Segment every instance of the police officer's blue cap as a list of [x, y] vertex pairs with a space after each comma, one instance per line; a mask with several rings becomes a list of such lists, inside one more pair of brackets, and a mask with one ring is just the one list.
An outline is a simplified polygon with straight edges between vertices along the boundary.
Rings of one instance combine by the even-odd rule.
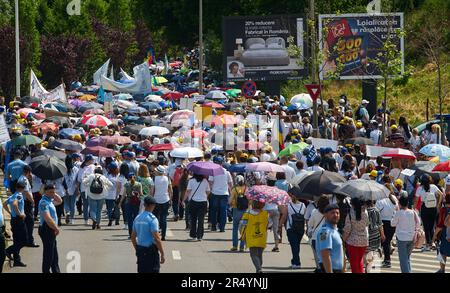
[[14, 153], [14, 155], [22, 155], [22, 151], [19, 149], [17, 149]]
[[213, 162], [215, 163], [219, 163], [218, 164], [225, 162], [224, 161], [223, 157], [219, 156], [217, 156], [213, 158]]
[[130, 172], [129, 174], [128, 172], [128, 178], [130, 178], [136, 175], [135, 174], [134, 172]]
[[89, 155], [91, 154], [87, 155], [85, 158], [85, 161], [89, 161], [94, 160], [94, 159], [93, 155]]
[[77, 153], [73, 153], [72, 156], [73, 159], [77, 158], [81, 158], [81, 155]]
[[326, 206], [324, 210], [324, 213], [326, 213], [330, 211], [338, 209], [339, 211], [339, 206], [336, 204], [330, 204]]
[[108, 169], [117, 169], [118, 168], [118, 164], [115, 162], [111, 162], [108, 167], [110, 168]]
[[150, 196], [148, 196], [144, 198], [144, 204], [145, 206], [156, 205], [156, 199], [155, 201], [154, 197]]

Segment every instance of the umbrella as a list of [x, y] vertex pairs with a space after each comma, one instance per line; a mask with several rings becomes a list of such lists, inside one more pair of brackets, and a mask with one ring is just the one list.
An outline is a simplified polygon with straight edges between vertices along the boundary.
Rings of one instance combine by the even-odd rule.
[[54, 141], [52, 146], [62, 149], [72, 151], [81, 151], [83, 148], [83, 146], [77, 142], [71, 140], [65, 139], [59, 139], [61, 140], [56, 140]]
[[443, 145], [437, 144], [429, 144], [420, 149], [419, 153], [429, 157], [433, 157], [437, 156], [439, 157], [441, 161], [447, 161], [450, 157], [450, 148], [447, 147]]
[[201, 149], [190, 147], [182, 147], [184, 148], [179, 148], [174, 150], [170, 152], [170, 156], [174, 158], [182, 158], [186, 159], [193, 158], [200, 158], [204, 156], [203, 151], [199, 150]]
[[440, 163], [433, 168], [433, 171], [444, 172], [450, 172], [450, 161], [445, 161], [447, 162]]
[[56, 124], [51, 122], [46, 122], [44, 123], [40, 123], [42, 124], [35, 125], [32, 127], [32, 131], [37, 132], [35, 131], [40, 131], [43, 133], [48, 133], [49, 131], [56, 132], [59, 128], [60, 127]]
[[126, 109], [126, 112], [133, 114], [143, 114], [148, 112], [149, 111], [145, 108], [141, 107], [132, 107], [134, 108]]
[[294, 144], [289, 145], [289, 146], [281, 151], [278, 156], [279, 157], [289, 156], [298, 152], [300, 152], [304, 150], [305, 148], [309, 146], [308, 144], [301, 142], [300, 143]]
[[44, 108], [49, 109], [60, 112], [65, 112], [65, 113], [69, 112], [69, 109], [64, 104], [58, 103], [49, 103], [45, 105]]
[[206, 131], [199, 129], [195, 129], [191, 130], [186, 133], [185, 132], [185, 137], [202, 138], [203, 138], [209, 135], [208, 134]]
[[291, 104], [300, 105], [301, 108], [301, 105], [305, 105], [307, 108], [311, 108], [313, 105], [313, 101], [310, 95], [308, 94], [303, 94], [305, 93], [297, 95], [293, 97], [292, 97], [290, 102]]
[[356, 180], [350, 180], [346, 182], [341, 184], [340, 187], [334, 192], [341, 194], [346, 195], [352, 198], [358, 198], [364, 201], [374, 201], [383, 199], [389, 197], [390, 191], [383, 185], [371, 180], [358, 179]]
[[259, 162], [257, 163], [251, 163], [247, 165], [246, 171], [266, 172], [285, 172], [285, 171], [284, 167], [281, 166], [273, 163], [267, 162]]
[[119, 94], [112, 97], [119, 100], [133, 100], [133, 96], [129, 94]]
[[118, 100], [115, 102], [115, 106], [116, 105], [121, 108], [126, 109], [133, 108], [131, 107], [136, 107], [136, 104], [134, 102], [125, 100]]
[[290, 202], [290, 198], [287, 192], [281, 190], [276, 187], [273, 187], [265, 185], [256, 185], [258, 186], [253, 186], [248, 189], [245, 194], [248, 199], [257, 202], [270, 203], [274, 203], [278, 205], [286, 205]]
[[174, 149], [173, 145], [171, 144], [156, 144], [158, 145], [154, 145], [148, 148], [147, 150], [151, 152], [168, 151], [170, 151]]
[[362, 145], [374, 145], [373, 141], [371, 139], [363, 137], [358, 137], [354, 138], [348, 139], [344, 142], [344, 144], [348, 144], [357, 145], [355, 144]]
[[227, 95], [233, 98], [235, 98], [241, 94], [241, 90], [239, 89], [232, 89], [225, 91]]
[[413, 152], [410, 151], [405, 149], [395, 148], [397, 149], [391, 149], [387, 151], [382, 154], [382, 157], [393, 158], [406, 159], [410, 159], [415, 160], [416, 158], [416, 157]]
[[72, 99], [74, 100], [70, 100], [69, 104], [70, 104], [75, 107], [78, 108], [87, 103], [84, 101], [82, 101], [78, 99]]
[[163, 108], [156, 102], [144, 102], [146, 103], [141, 103], [140, 105], [141, 107], [146, 109], [149, 110], [159, 110]]
[[216, 90], [212, 90], [214, 91], [210, 91], [206, 96], [206, 99], [219, 100], [224, 100], [228, 98], [224, 91]]
[[55, 180], [64, 177], [65, 174], [67, 174], [67, 169], [64, 162], [59, 159], [55, 157], [52, 157], [45, 155], [39, 156], [32, 159], [29, 165], [32, 169], [33, 174], [40, 178], [44, 180]]
[[44, 120], [44, 122], [52, 122], [61, 126], [64, 124], [68, 124], [70, 123], [70, 119], [66, 117], [52, 116], [54, 117], [49, 117]]
[[246, 168], [247, 164], [246, 163], [243, 163], [239, 164], [235, 164], [229, 165], [226, 169], [231, 173], [244, 173], [246, 172]]
[[97, 100], [97, 97], [93, 95], [84, 95], [79, 98], [82, 101], [92, 101]]
[[21, 108], [23, 109], [19, 109], [17, 112], [17, 114], [22, 114], [22, 113], [26, 115], [27, 117], [31, 112], [31, 114], [35, 114], [37, 111], [37, 110], [29, 108]]
[[104, 144], [102, 140], [101, 141], [100, 137], [94, 137], [90, 139], [86, 142], [86, 146], [88, 147], [92, 147], [103, 146]]
[[141, 130], [146, 127], [143, 125], [128, 125], [124, 127], [123, 130], [125, 132], [133, 134], [138, 135], [140, 131]]
[[305, 177], [314, 173], [314, 171], [304, 171], [297, 175], [288, 182], [290, 184], [293, 186], [297, 186], [303, 179]]
[[338, 183], [346, 182], [345, 178], [337, 173], [326, 171], [317, 171], [304, 177], [296, 186], [290, 190], [297, 198], [311, 199], [315, 196], [320, 196], [323, 194], [332, 194], [339, 187]]
[[210, 162], [192, 162], [187, 166], [187, 170], [190, 171], [195, 174], [207, 176], [214, 176], [221, 175], [225, 174], [223, 169], [220, 165]]
[[90, 118], [85, 121], [82, 121], [81, 123], [89, 126], [98, 127], [104, 127], [112, 124], [112, 121], [109, 119], [103, 116], [99, 115], [95, 115], [91, 117], [87, 116], [88, 117]]
[[125, 136], [102, 136], [101, 138], [100, 136], [100, 141], [105, 145], [115, 145], [115, 144], [119, 145], [123, 145], [132, 143], [132, 141], [129, 137]]
[[184, 95], [182, 93], [176, 92], [169, 92], [165, 94], [161, 97], [164, 99], [169, 100], [177, 100], [181, 99]]
[[71, 137], [75, 135], [79, 135], [83, 134], [83, 131], [71, 128], [65, 128], [60, 130], [58, 135], [61, 137], [66, 138], [67, 138]]
[[216, 125], [232, 125], [237, 124], [240, 122], [239, 119], [232, 115], [224, 114], [223, 115], [217, 116], [213, 118], [212, 123]]
[[45, 120], [46, 118], [46, 117], [45, 113], [34, 113], [33, 116], [35, 119], [40, 120]]
[[153, 78], [156, 80], [157, 84], [161, 84], [169, 82], [168, 81], [167, 79], [161, 76], [157, 76]]
[[215, 102], [206, 102], [208, 103], [204, 103], [203, 106], [206, 107], [217, 108], [221, 109], [226, 107], [225, 106], [219, 103]]
[[140, 135], [145, 136], [159, 136], [167, 134], [170, 134], [170, 132], [167, 128], [163, 127], [155, 126], [151, 126], [153, 127], [147, 127], [142, 129], [139, 133]]
[[38, 137], [33, 135], [22, 135], [12, 140], [12, 144], [15, 146], [26, 146], [39, 144], [43, 141]]
[[105, 113], [103, 109], [92, 109], [85, 111], [83, 114], [83, 116], [86, 116], [91, 115], [89, 116], [98, 115], [104, 115]]
[[155, 102], [157, 103], [163, 101], [163, 98], [157, 95], [149, 95], [144, 99], [151, 102]]
[[100, 146], [97, 146], [93, 147], [88, 147], [84, 149], [81, 153], [85, 155], [91, 154], [99, 157], [114, 157], [116, 154], [117, 153], [113, 150]]
[[63, 161], [66, 159], [66, 154], [63, 152], [51, 149], [44, 149], [40, 151], [43, 153], [41, 154], [51, 157], [55, 157], [60, 160]]
[[91, 103], [86, 103], [82, 105], [78, 108], [78, 111], [82, 113], [86, 112], [87, 110], [94, 109], [99, 109], [103, 108], [103, 105], [93, 102], [89, 102]]

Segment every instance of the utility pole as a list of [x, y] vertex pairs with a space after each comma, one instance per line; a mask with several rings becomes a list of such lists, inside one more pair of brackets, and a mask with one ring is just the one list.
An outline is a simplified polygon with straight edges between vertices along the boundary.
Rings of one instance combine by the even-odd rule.
[[203, 69], [204, 65], [203, 46], [203, 0], [199, 0], [199, 94], [203, 96], [203, 87], [204, 89], [203, 80]]
[[[310, 21], [314, 24], [312, 27], [310, 26], [309, 30], [311, 42], [311, 83], [316, 85], [317, 81], [316, 76], [317, 71], [316, 56], [316, 30], [315, 7], [315, 0], [310, 0], [310, 16], [309, 14]], [[313, 137], [317, 138], [319, 137], [318, 126], [318, 114], [317, 99], [313, 99]]]
[[19, 33], [19, 0], [15, 0], [15, 47], [16, 67], [16, 97], [20, 97], [21, 96], [20, 89], [20, 57], [19, 42], [20, 38]]

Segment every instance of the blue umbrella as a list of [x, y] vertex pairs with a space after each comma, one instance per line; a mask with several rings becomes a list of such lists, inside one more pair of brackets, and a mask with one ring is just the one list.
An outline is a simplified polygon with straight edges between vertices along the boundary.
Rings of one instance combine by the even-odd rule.
[[434, 157], [438, 156], [440, 159], [440, 161], [447, 161], [450, 157], [450, 148], [443, 145], [437, 144], [429, 144], [420, 149], [419, 153], [429, 157]]
[[82, 113], [86, 112], [87, 110], [94, 109], [100, 109], [104, 106], [98, 103], [93, 102], [89, 102], [84, 104], [78, 108], [78, 111]]
[[136, 116], [127, 116], [123, 118], [124, 122], [136, 122], [141, 119], [139, 118], [141, 117]]
[[148, 110], [142, 107], [133, 107], [135, 108], [126, 109], [126, 112], [133, 114], [140, 114], [147, 113], [148, 111]]
[[154, 102], [144, 102], [146, 103], [141, 103], [140, 106], [148, 110], [155, 110], [162, 109], [162, 108], [158, 103]]
[[73, 136], [78, 134], [79, 135], [83, 134], [83, 132], [79, 130], [71, 128], [64, 128], [59, 131], [59, 136], [63, 138], [69, 138]]
[[240, 164], [235, 164], [231, 165], [226, 169], [231, 173], [245, 173], [246, 171], [246, 165], [248, 164], [242, 163]]

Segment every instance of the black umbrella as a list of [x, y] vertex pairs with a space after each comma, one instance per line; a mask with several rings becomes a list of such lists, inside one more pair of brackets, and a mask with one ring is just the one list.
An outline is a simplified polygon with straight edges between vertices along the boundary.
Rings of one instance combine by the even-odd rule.
[[355, 137], [357, 138], [353, 138], [345, 140], [344, 144], [361, 145], [374, 145], [373, 141], [371, 139], [363, 137]]
[[67, 139], [62, 139], [58, 140], [55, 140], [52, 145], [54, 147], [55, 147], [66, 150], [73, 151], [81, 151], [83, 148], [81, 144], [77, 142]]
[[437, 164], [433, 162], [427, 161], [417, 161], [416, 164], [408, 168], [415, 171], [414, 175], [418, 177], [419, 177], [424, 174], [430, 175], [434, 180], [438, 180], [447, 176], [447, 173], [441, 172], [434, 172], [432, 171]]
[[143, 125], [129, 125], [125, 127], [124, 126], [123, 131], [133, 134], [138, 135], [139, 135], [140, 130], [141, 130], [146, 127]]
[[67, 173], [67, 169], [64, 162], [55, 157], [51, 157], [46, 155], [40, 156], [32, 159], [29, 165], [32, 169], [32, 173], [43, 180], [55, 180], [63, 177]]
[[345, 178], [338, 174], [338, 173], [326, 171], [318, 171], [306, 176], [296, 185], [288, 191], [298, 198], [311, 200], [315, 196], [320, 196], [324, 194], [331, 194], [335, 192], [339, 187], [339, 183], [346, 182]]
[[62, 126], [64, 124], [70, 124], [70, 119], [66, 117], [55, 116], [44, 119], [44, 122], [52, 122], [58, 124], [60, 126]]
[[65, 161], [66, 157], [66, 154], [63, 152], [51, 149], [45, 149], [40, 151], [41, 154], [39, 155], [45, 155], [51, 157], [55, 157], [60, 160]]

